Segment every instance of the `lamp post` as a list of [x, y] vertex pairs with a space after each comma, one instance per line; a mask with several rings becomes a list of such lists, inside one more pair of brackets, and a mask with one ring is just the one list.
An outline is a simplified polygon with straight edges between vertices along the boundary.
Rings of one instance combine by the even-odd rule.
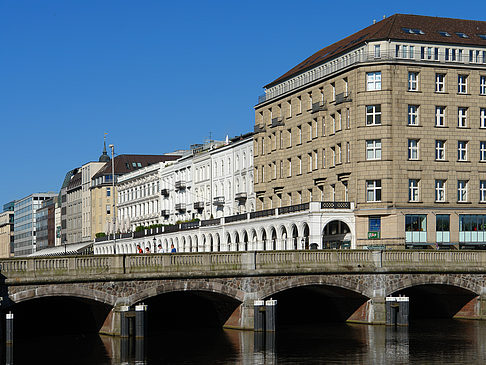
[[112, 160], [111, 159], [112, 171], [112, 187], [113, 207], [112, 211], [113, 217], [113, 253], [116, 254], [116, 214], [115, 185], [114, 164], [115, 163], [114, 158], [114, 145], [110, 143], [109, 148], [111, 148]]
[[156, 250], [156, 238], [154, 235], [153, 240], [153, 253], [154, 253], [158, 252]]

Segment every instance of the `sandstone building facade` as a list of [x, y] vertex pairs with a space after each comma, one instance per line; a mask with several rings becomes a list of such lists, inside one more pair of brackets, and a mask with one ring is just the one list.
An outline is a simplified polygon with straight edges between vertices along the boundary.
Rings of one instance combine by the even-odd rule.
[[[486, 202], [486, 22], [396, 14], [319, 51], [267, 86], [255, 109], [254, 161], [255, 167], [255, 186], [258, 210], [287, 206], [313, 201], [354, 202], [356, 246], [381, 245], [400, 247], [465, 247], [486, 245], [486, 215], [484, 209]], [[336, 223], [332, 233], [347, 233], [351, 228]]]

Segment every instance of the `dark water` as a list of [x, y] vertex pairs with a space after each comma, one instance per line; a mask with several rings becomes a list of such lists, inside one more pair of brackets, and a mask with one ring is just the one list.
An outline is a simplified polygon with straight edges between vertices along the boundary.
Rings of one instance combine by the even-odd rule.
[[2, 358], [9, 364], [144, 364], [327, 364], [486, 364], [486, 323], [478, 321], [452, 320], [426, 320], [419, 323], [413, 323], [407, 328], [392, 328], [381, 326], [353, 325], [332, 323], [313, 326], [284, 328], [273, 334], [264, 334], [245, 331], [208, 329], [168, 331], [156, 336], [151, 336], [144, 341], [126, 340], [99, 335], [79, 336], [57, 336], [17, 340], [12, 348], [3, 348]]

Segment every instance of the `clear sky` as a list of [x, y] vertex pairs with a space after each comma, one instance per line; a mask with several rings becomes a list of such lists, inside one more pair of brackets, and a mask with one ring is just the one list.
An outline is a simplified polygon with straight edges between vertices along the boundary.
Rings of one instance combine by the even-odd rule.
[[87, 0], [0, 0], [0, 146], [2, 166], [0, 174], [0, 205], [38, 191], [58, 191], [67, 171], [88, 161], [97, 160], [102, 150], [103, 134], [108, 133], [108, 143], [113, 143], [117, 153], [161, 154], [202, 142], [211, 135], [218, 140], [252, 131], [254, 118], [253, 107], [264, 86], [316, 51], [371, 24], [373, 20], [397, 13], [407, 13], [481, 20], [486, 20], [486, 1], [453, 2], [449, 1], [301, 1], [227, 0], [223, 1]]

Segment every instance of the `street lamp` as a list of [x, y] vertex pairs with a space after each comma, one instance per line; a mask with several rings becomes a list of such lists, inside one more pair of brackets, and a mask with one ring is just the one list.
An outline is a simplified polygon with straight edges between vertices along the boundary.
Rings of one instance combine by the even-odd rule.
[[156, 253], [156, 238], [154, 235], [153, 240], [153, 253]]
[[112, 171], [112, 187], [113, 207], [112, 211], [113, 217], [113, 253], [116, 254], [116, 214], [115, 185], [114, 164], [114, 145], [110, 143], [109, 148], [111, 148], [112, 160], [111, 159]]

